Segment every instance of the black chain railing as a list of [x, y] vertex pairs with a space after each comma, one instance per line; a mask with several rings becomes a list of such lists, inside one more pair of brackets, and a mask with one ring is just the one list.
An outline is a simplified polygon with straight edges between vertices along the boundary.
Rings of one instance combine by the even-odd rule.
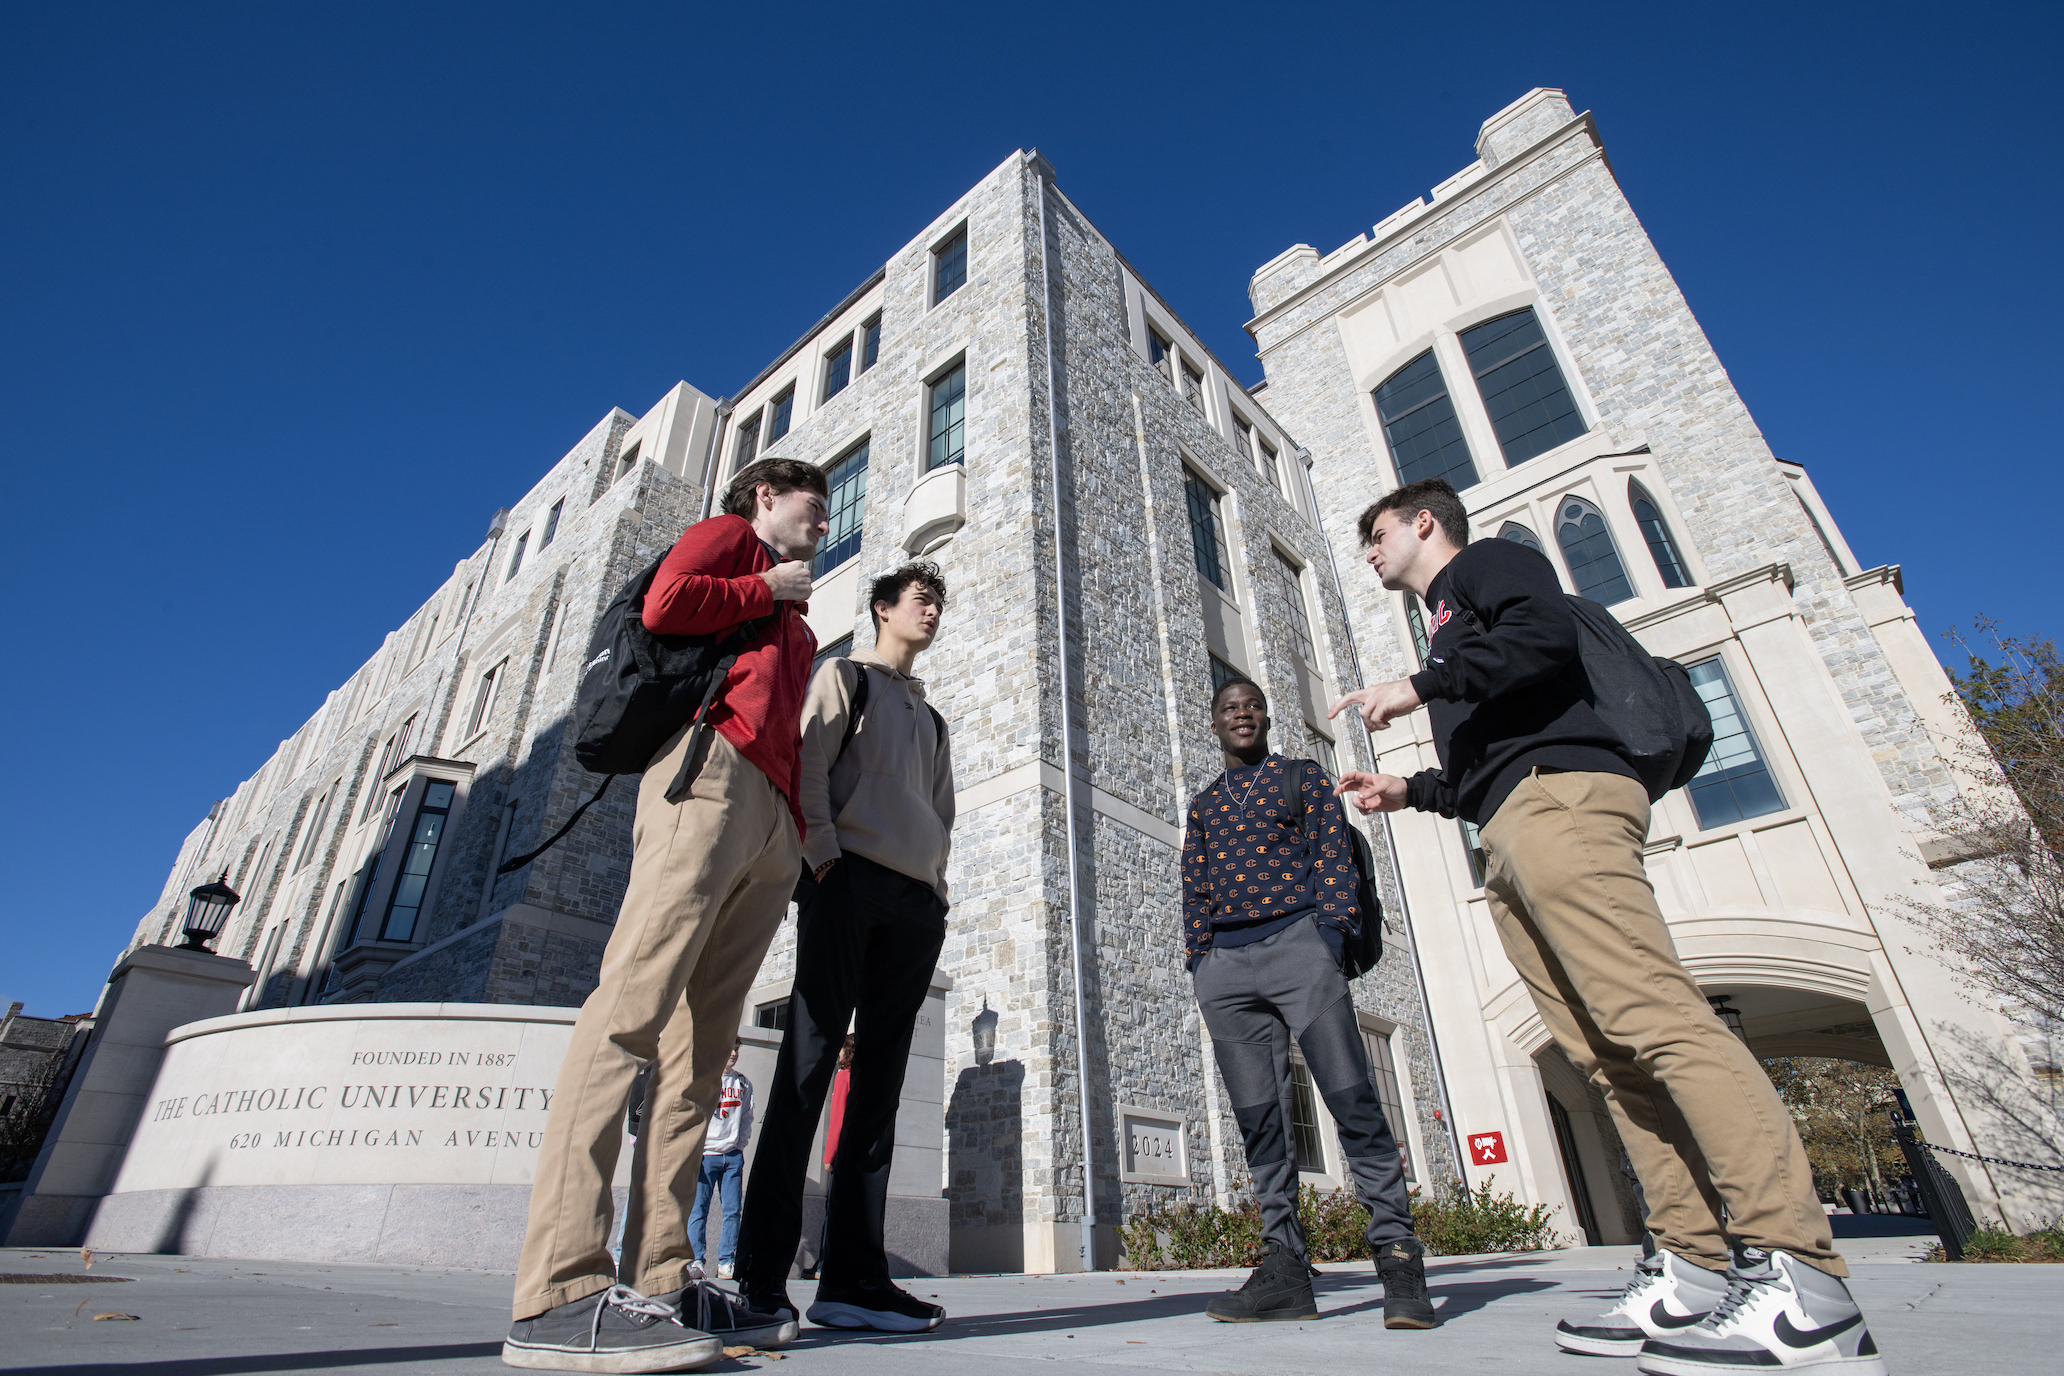
[[1949, 1148], [1930, 1143], [1921, 1142], [1928, 1150], [1962, 1158], [2021, 1169], [2052, 1172], [2064, 1172], [2064, 1165], [2032, 1163], [1980, 1155]]
[[1914, 1121], [1895, 1109], [1890, 1115], [1894, 1134], [1920, 1192], [1928, 1217], [1935, 1226], [1949, 1260], [1960, 1261], [1977, 1224], [1957, 1182], [1931, 1153], [1930, 1145], [1921, 1140]]

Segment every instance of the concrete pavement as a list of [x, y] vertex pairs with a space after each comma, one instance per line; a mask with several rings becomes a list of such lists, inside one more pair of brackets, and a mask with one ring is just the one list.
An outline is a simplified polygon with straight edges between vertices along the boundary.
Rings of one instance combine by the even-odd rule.
[[[1549, 1253], [1434, 1259], [1428, 1271], [1445, 1326], [1433, 1332], [1387, 1331], [1381, 1325], [1381, 1287], [1364, 1265], [1331, 1265], [1317, 1284], [1324, 1319], [1308, 1324], [1220, 1325], [1201, 1318], [1205, 1297], [1238, 1284], [1238, 1271], [1107, 1273], [1070, 1277], [987, 1276], [914, 1280], [907, 1287], [946, 1306], [953, 1317], [935, 1333], [908, 1337], [843, 1335], [809, 1327], [779, 1362], [761, 1356], [721, 1360], [703, 1371], [961, 1376], [1062, 1371], [1227, 1373], [1239, 1376], [1323, 1376], [1362, 1371], [1632, 1372], [1632, 1364], [1559, 1355], [1549, 1337], [1557, 1318], [1598, 1312], [1629, 1278], [1634, 1248], [1589, 1248]], [[161, 1256], [102, 1256], [84, 1273], [76, 1253], [0, 1249], [0, 1273], [117, 1275], [126, 1282], [0, 1284], [0, 1369], [48, 1372], [58, 1376], [240, 1376], [303, 1371], [413, 1376], [498, 1372], [510, 1284], [508, 1274], [354, 1264], [239, 1261]], [[1901, 1376], [2058, 1371], [2055, 1315], [2064, 1297], [2064, 1266], [1915, 1264], [1926, 1238], [1845, 1239], [1857, 1293], [1889, 1366]], [[790, 1295], [806, 1308], [815, 1285], [795, 1281]], [[137, 1315], [136, 1321], [93, 1319], [109, 1311]]]

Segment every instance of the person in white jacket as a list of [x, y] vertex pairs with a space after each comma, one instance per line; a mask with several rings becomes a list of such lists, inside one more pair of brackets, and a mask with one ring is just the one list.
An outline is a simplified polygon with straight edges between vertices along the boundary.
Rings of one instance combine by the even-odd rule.
[[708, 1210], [713, 1191], [721, 1199], [721, 1229], [715, 1274], [718, 1279], [732, 1279], [740, 1226], [744, 1151], [750, 1139], [753, 1125], [753, 1084], [735, 1068], [740, 1044], [736, 1038], [721, 1082], [717, 1108], [707, 1126], [700, 1175], [687, 1225], [694, 1277], [701, 1280], [707, 1273], [704, 1263]]

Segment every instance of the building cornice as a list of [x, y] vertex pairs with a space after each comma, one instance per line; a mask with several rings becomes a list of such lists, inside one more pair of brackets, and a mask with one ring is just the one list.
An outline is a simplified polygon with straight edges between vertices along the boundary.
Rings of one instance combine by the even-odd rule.
[[1741, 621], [1727, 605], [1730, 598], [1740, 601], [1744, 595], [1774, 583], [1781, 583], [1787, 596], [1794, 586], [1794, 575], [1790, 563], [1781, 561], [1762, 566], [1706, 586], [1687, 597], [1628, 619], [1623, 624], [1628, 631], [1637, 633], [1709, 606], [1719, 605], [1729, 611], [1730, 619], [1741, 629]]
[[[1590, 112], [1585, 111], [1488, 172], [1453, 202], [1429, 202], [1421, 213], [1402, 220], [1322, 271], [1321, 275], [1249, 320], [1243, 328], [1258, 341], [1258, 332], [1310, 298], [1369, 257], [1378, 255], [1426, 229], [1426, 212], [1440, 210], [1447, 214], [1455, 213], [1529, 167], [1540, 154], [1580, 133], [1589, 134], [1593, 147], [1592, 152], [1507, 204], [1499, 214], [1525, 201], [1596, 159], [1612, 170]], [[1382, 287], [1395, 272], [1343, 302], [1334, 314]], [[1309, 323], [1260, 351], [1263, 355], [1311, 327]], [[1268, 261], [1276, 263], [1295, 250], [1295, 246]]]

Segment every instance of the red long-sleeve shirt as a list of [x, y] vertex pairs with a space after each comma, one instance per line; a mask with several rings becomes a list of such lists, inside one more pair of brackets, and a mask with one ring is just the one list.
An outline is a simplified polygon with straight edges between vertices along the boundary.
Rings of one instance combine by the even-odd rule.
[[805, 619], [807, 603], [777, 603], [767, 582], [758, 575], [777, 562], [746, 519], [726, 514], [689, 526], [663, 561], [646, 596], [642, 616], [646, 629], [656, 634], [712, 635], [780, 609], [780, 618], [741, 652], [728, 674], [722, 697], [709, 716], [710, 724], [770, 779], [786, 798], [800, 838], [806, 827], [799, 805], [800, 773], [798, 746], [802, 706], [817, 645]]

